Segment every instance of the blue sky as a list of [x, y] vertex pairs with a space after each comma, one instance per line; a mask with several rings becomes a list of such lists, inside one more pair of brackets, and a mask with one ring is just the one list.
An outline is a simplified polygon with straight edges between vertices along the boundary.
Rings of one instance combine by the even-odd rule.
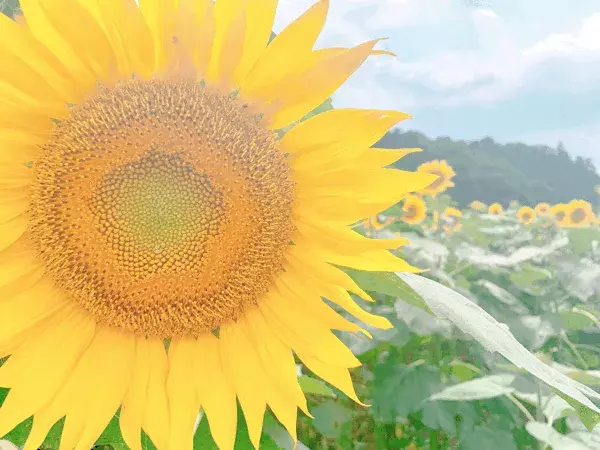
[[[520, 141], [554, 146], [561, 139], [571, 153], [590, 157], [600, 169], [600, 0], [332, 0], [329, 17], [317, 47], [350, 46], [378, 37], [389, 37], [379, 46], [396, 52], [397, 58], [384, 56], [372, 57], [334, 96], [335, 106], [395, 109], [410, 113], [415, 119], [401, 124], [403, 128], [417, 129], [432, 137], [444, 135], [457, 139], [478, 139], [488, 135], [501, 142]], [[280, 0], [280, 9], [276, 18], [275, 31], [279, 31], [312, 4], [314, 0]]]

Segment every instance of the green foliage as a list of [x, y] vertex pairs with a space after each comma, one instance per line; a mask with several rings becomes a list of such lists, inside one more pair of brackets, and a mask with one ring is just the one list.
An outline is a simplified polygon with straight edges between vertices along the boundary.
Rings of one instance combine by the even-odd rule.
[[473, 200], [479, 200], [489, 204], [497, 201], [506, 207], [511, 200], [516, 200], [525, 205], [534, 205], [540, 202], [556, 203], [569, 201], [574, 198], [582, 198], [595, 203], [594, 187], [600, 183], [600, 179], [591, 161], [580, 157], [572, 158], [560, 143], [556, 148], [544, 146], [532, 146], [521, 143], [498, 144], [489, 137], [478, 141], [455, 141], [445, 137], [430, 139], [418, 132], [392, 130], [376, 146], [387, 148], [415, 147], [422, 148], [423, 152], [408, 155], [397, 163], [398, 168], [413, 169], [425, 161], [435, 159], [446, 159], [456, 172], [455, 182], [456, 186], [447, 191], [459, 205], [465, 206]]
[[9, 17], [13, 17], [15, 13], [19, 11], [19, 0], [0, 0], [0, 13], [7, 15]]

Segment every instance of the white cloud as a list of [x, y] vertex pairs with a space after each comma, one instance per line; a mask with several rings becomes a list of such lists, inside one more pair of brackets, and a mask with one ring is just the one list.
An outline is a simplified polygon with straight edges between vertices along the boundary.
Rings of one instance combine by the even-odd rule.
[[526, 55], [531, 54], [569, 54], [594, 52], [598, 56], [597, 52], [600, 50], [600, 13], [596, 13], [585, 19], [578, 30], [573, 33], [553, 33], [548, 36], [522, 52]]

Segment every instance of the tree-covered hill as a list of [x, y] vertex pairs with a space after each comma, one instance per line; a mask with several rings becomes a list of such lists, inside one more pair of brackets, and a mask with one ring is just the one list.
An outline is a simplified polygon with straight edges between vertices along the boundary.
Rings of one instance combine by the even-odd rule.
[[424, 161], [434, 159], [446, 159], [456, 171], [455, 186], [447, 192], [463, 206], [476, 199], [487, 203], [498, 202], [506, 205], [512, 200], [531, 205], [541, 202], [558, 203], [580, 197], [596, 203], [594, 187], [600, 183], [600, 178], [591, 160], [579, 157], [572, 158], [560, 142], [556, 148], [538, 145], [534, 146], [518, 143], [501, 144], [488, 137], [477, 141], [452, 140], [448, 137], [430, 139], [419, 132], [411, 131], [391, 130], [376, 146], [386, 148], [417, 147], [422, 148], [423, 152], [412, 154], [397, 163], [399, 168], [414, 169]]

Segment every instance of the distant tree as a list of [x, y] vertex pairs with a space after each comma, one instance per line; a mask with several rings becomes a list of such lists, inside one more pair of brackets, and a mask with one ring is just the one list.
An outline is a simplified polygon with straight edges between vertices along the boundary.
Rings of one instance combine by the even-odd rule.
[[540, 202], [557, 203], [579, 198], [595, 201], [594, 187], [600, 183], [600, 179], [590, 158], [571, 157], [562, 142], [558, 143], [555, 149], [547, 146], [533, 146], [520, 143], [499, 144], [489, 137], [476, 141], [454, 141], [447, 137], [431, 139], [416, 131], [406, 131], [394, 130], [384, 136], [375, 146], [386, 148], [417, 147], [422, 148], [423, 152], [409, 155], [397, 163], [398, 167], [413, 170], [424, 161], [434, 159], [446, 159], [454, 168], [457, 174], [454, 179], [456, 186], [448, 191], [461, 205], [465, 206], [473, 200], [479, 200], [489, 203], [498, 201], [505, 206], [513, 199], [525, 204], [534, 205]]

